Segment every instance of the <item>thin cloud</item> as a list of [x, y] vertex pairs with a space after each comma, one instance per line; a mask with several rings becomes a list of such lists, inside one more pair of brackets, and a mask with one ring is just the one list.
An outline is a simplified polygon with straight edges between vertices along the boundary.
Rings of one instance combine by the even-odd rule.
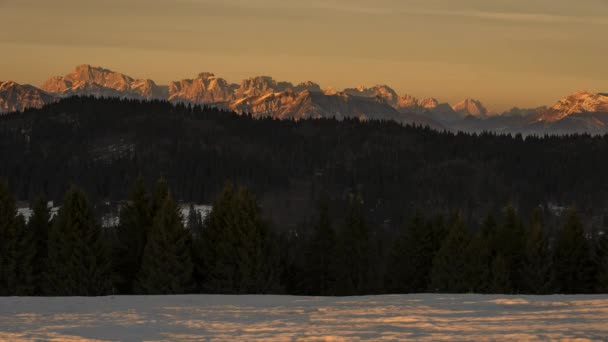
[[334, 2], [326, 1], [321, 2], [314, 2], [308, 3], [305, 7], [346, 13], [350, 13], [366, 15], [400, 15], [398, 14], [413, 15], [440, 16], [445, 17], [460, 17], [495, 21], [499, 21], [555, 24], [564, 23], [589, 24], [604, 25], [608, 24], [608, 20], [606, 17], [592, 16], [572, 16], [542, 13], [510, 12], [471, 10], [448, 10], [417, 8], [400, 8], [376, 6], [372, 7]]
[[604, 24], [608, 24], [608, 20], [599, 17], [579, 16], [578, 17], [538, 13], [504, 12], [494, 12], [471, 10], [456, 10], [452, 11], [442, 10], [428, 10], [419, 9], [415, 10], [405, 10], [401, 13], [422, 15], [443, 16], [452, 16], [473, 18], [491, 20], [495, 20], [517, 22], [544, 23], [577, 23]]

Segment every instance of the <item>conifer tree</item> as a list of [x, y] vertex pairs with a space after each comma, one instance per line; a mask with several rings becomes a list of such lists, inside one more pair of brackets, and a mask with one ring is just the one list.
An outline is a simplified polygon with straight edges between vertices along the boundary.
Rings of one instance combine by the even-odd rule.
[[400, 236], [396, 240], [393, 245], [389, 258], [389, 263], [386, 276], [386, 287], [389, 292], [398, 293], [422, 292], [428, 289], [430, 273], [432, 266], [434, 255], [436, 251], [434, 247], [433, 226], [427, 223], [421, 215], [417, 213]]
[[508, 294], [512, 293], [510, 269], [505, 259], [502, 254], [497, 254], [492, 261], [491, 270], [492, 279], [491, 284], [489, 290], [490, 293], [499, 294]]
[[599, 293], [608, 294], [608, 236], [605, 230], [600, 233], [595, 235], [595, 251], [596, 279], [596, 283], [595, 290]]
[[[492, 243], [494, 251], [494, 257], [501, 256], [508, 271], [509, 279], [507, 288], [505, 288], [506, 293], [515, 292], [519, 292], [522, 281], [521, 271], [523, 262], [524, 236], [524, 231], [523, 226], [515, 210], [512, 206], [508, 206], [505, 210], [503, 220], [497, 227], [496, 232], [493, 236]], [[493, 275], [493, 277], [501, 278], [503, 275]]]
[[537, 208], [533, 213], [530, 224], [525, 234], [524, 257], [522, 268], [522, 291], [531, 294], [544, 294], [550, 290], [552, 265], [551, 255], [550, 254], [548, 240], [546, 236], [541, 211]]
[[317, 223], [313, 227], [312, 235], [306, 247], [305, 264], [303, 282], [303, 287], [306, 295], [327, 295], [331, 293], [332, 286], [335, 280], [332, 273], [332, 264], [335, 258], [336, 238], [335, 233], [332, 227], [327, 205], [322, 203], [319, 209], [319, 215]]
[[[192, 277], [193, 267], [191, 257], [191, 242], [190, 237], [182, 222], [182, 218], [178, 207], [168, 191], [164, 193], [166, 197], [154, 216], [152, 226], [147, 238], [136, 286], [138, 294], [184, 294], [192, 291], [194, 286]], [[160, 198], [155, 198], [155, 201], [160, 201]]]
[[91, 296], [104, 295], [111, 292], [111, 264], [108, 249], [102, 235], [101, 228], [96, 223], [85, 193], [81, 190], [72, 186], [66, 193], [62, 206], [49, 233], [45, 291], [47, 295], [60, 296]]
[[169, 194], [169, 187], [167, 182], [165, 178], [160, 178], [156, 183], [151, 197], [150, 204], [150, 209], [153, 217], [162, 207], [166, 199]]
[[262, 219], [261, 212], [253, 195], [245, 188], [236, 189], [228, 183], [214, 204], [213, 209], [205, 221], [205, 226], [196, 249], [197, 261], [202, 263], [199, 273], [205, 278], [201, 280], [203, 290], [218, 293], [264, 293], [276, 287], [279, 274], [276, 269], [276, 265], [271, 265], [271, 259], [270, 232], [266, 222]]
[[463, 222], [461, 215], [457, 215], [453, 220], [450, 226], [449, 232], [433, 261], [430, 284], [430, 289], [435, 292], [464, 292], [469, 290], [468, 285], [466, 265], [467, 260], [464, 252], [470, 242], [470, 234]]
[[600, 261], [598, 268], [597, 291], [602, 294], [608, 294], [608, 257], [604, 256]]
[[491, 271], [492, 263], [492, 255], [488, 237], [482, 230], [474, 235], [464, 251], [466, 259], [466, 275], [468, 292], [483, 293], [487, 293], [491, 285], [491, 279], [492, 275]]
[[16, 217], [17, 214], [14, 200], [10, 194], [8, 186], [5, 182], [0, 181], [0, 296], [14, 295], [18, 284], [18, 262], [19, 242], [18, 223]]
[[149, 232], [151, 230], [153, 213], [152, 212], [150, 200], [142, 178], [138, 178], [131, 193], [128, 201], [120, 211], [120, 222], [116, 232], [117, 241], [114, 250], [115, 285], [120, 293], [132, 293], [134, 290], [134, 286], [136, 275], [140, 272], [142, 260]]
[[586, 239], [584, 230], [576, 212], [577, 211], [571, 210], [568, 215], [566, 223], [559, 233], [557, 238], [554, 256], [554, 266], [556, 285], [557, 290], [562, 293], [588, 293], [592, 290], [591, 286], [593, 282], [593, 268], [591, 264], [590, 247]]
[[34, 292], [37, 295], [42, 295], [45, 281], [44, 277], [45, 269], [47, 263], [48, 245], [48, 239], [50, 227], [50, 212], [46, 201], [40, 197], [35, 202], [33, 208], [33, 213], [28, 223], [28, 230], [31, 234], [33, 238], [33, 243], [35, 251], [33, 260]]
[[363, 215], [361, 200], [357, 198], [351, 201], [346, 219], [338, 236], [337, 253], [334, 263], [332, 267], [336, 278], [334, 289], [334, 295], [351, 295], [364, 294], [371, 289], [371, 273], [370, 264], [371, 256], [370, 235], [371, 235], [369, 227]]
[[36, 246], [33, 233], [26, 225], [24, 217], [22, 215], [18, 215], [16, 219], [16, 225], [18, 240], [17, 263], [17, 286], [14, 293], [19, 296], [30, 296], [35, 294], [36, 286], [36, 280], [34, 266], [34, 262], [36, 255]]

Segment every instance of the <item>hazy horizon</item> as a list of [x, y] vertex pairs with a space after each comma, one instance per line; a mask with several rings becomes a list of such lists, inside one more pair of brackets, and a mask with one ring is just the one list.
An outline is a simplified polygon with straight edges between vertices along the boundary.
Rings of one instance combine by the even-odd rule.
[[201, 71], [209, 71], [232, 82], [259, 75], [270, 75], [276, 79], [297, 83], [308, 80], [337, 89], [362, 85], [388, 84], [401, 95], [406, 93], [418, 97], [435, 97], [444, 102], [454, 103], [466, 97], [480, 99], [490, 110], [501, 111], [514, 106], [533, 107], [552, 104], [560, 98], [576, 90], [607, 91], [608, 69], [602, 67], [608, 48], [603, 36], [608, 28], [608, 0], [587, 0], [575, 4], [566, 0], [496, 0], [491, 2], [478, 0], [391, 0], [363, 1], [327, 0], [321, 1], [235, 0], [213, 1], [207, 0], [145, 1], [141, 0], [92, 2], [84, 6], [81, 1], [71, 0], [46, 1], [24, 0], [18, 1], [0, 0], [0, 21], [13, 29], [0, 31], [0, 45], [4, 53], [0, 66], [0, 79], [39, 85], [51, 76], [68, 74], [78, 63], [97, 65], [138, 78], [149, 78], [160, 84], [185, 78], [193, 78]]

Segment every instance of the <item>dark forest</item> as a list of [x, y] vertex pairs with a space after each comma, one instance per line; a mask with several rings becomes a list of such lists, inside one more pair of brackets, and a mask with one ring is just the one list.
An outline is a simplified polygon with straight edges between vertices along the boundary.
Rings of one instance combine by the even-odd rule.
[[[324, 119], [296, 121], [257, 119], [206, 107], [175, 105], [166, 102], [74, 97], [37, 109], [0, 117], [0, 178], [7, 180], [0, 190], [0, 242], [2, 246], [0, 295], [19, 294], [68, 295], [202, 293], [273, 293], [337, 295], [426, 292], [535, 293], [584, 293], [608, 291], [608, 242], [604, 233], [606, 212], [608, 136], [530, 136], [439, 132], [423, 127], [403, 126], [393, 122]], [[213, 204], [209, 217], [188, 217], [184, 226], [177, 207], [178, 201]], [[101, 228], [98, 212], [109, 202], [121, 207], [118, 227]], [[28, 223], [16, 214], [17, 201], [29, 202], [35, 213]], [[50, 221], [46, 200], [53, 200], [62, 206], [59, 214]]]

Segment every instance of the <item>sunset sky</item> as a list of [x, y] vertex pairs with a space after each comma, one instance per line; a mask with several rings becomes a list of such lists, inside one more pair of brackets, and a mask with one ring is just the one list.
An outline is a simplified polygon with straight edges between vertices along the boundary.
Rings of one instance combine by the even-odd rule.
[[400, 94], [406, 93], [420, 97], [432, 96], [453, 103], [465, 97], [478, 98], [493, 110], [502, 110], [515, 105], [523, 107], [551, 104], [574, 90], [608, 91], [608, 0], [309, 0], [305, 1], [283, 0], [0, 0], [0, 52], [0, 79], [38, 85], [50, 76], [67, 74], [75, 65], [85, 63], [103, 66], [135, 77], [150, 78], [161, 84], [184, 78], [191, 78], [201, 71], [210, 71], [233, 82], [255, 75], [270, 75], [277, 79], [295, 82], [310, 80], [336, 88], [383, 83], [390, 85]]

